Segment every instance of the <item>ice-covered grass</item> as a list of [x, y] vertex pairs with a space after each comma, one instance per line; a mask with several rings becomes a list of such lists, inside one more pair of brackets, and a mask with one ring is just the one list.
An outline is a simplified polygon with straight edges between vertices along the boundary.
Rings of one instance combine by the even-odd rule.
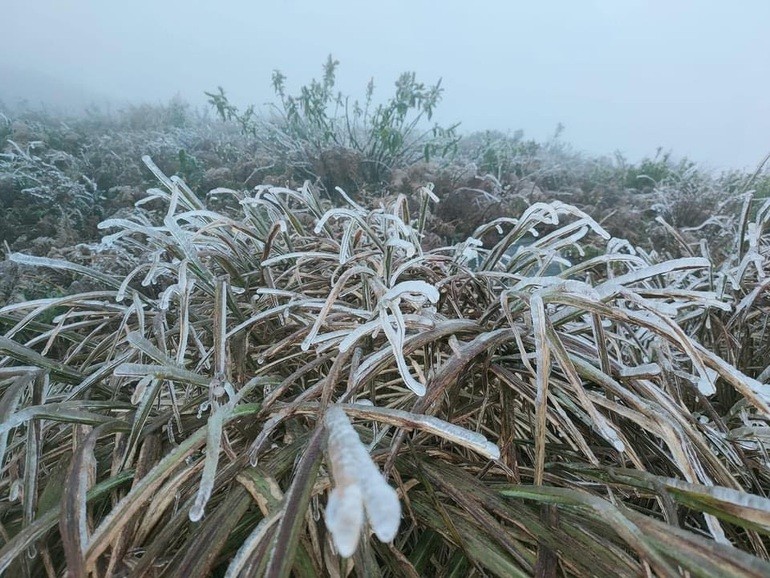
[[[184, 183], [145, 160], [162, 185], [148, 193], [163, 209], [104, 221], [100, 268], [15, 253], [16, 263], [88, 275], [100, 290], [0, 307], [0, 522], [0, 573], [11, 575], [111, 575], [226, 576], [425, 575], [531, 576], [553, 563], [553, 576], [696, 575], [767, 576], [770, 467], [766, 460], [767, 422], [770, 417], [767, 357], [768, 204], [735, 217], [736, 260], [715, 264], [705, 251], [663, 260], [613, 236], [588, 213], [561, 201], [536, 202], [516, 217], [498, 219], [480, 227], [463, 243], [429, 249], [423, 246], [436, 200], [427, 186], [416, 200], [397, 195], [368, 207], [347, 197], [335, 208], [309, 185], [296, 189], [263, 185], [249, 192], [219, 189], [214, 194], [234, 199], [240, 212], [218, 212]], [[541, 275], [555, 260], [561, 264], [558, 276]], [[494, 230], [499, 234], [486, 246], [477, 240]], [[537, 239], [529, 245], [516, 244], [527, 234]]]

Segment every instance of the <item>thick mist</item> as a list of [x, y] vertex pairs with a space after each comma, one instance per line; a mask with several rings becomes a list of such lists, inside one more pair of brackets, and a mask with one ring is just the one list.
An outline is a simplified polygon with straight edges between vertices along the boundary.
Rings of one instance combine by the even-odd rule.
[[339, 59], [338, 87], [352, 96], [362, 95], [367, 80], [374, 76], [378, 97], [387, 98], [399, 73], [413, 69], [426, 84], [442, 78], [445, 94], [437, 114], [441, 122], [462, 121], [462, 131], [523, 129], [528, 137], [547, 139], [561, 122], [566, 128], [563, 138], [578, 149], [597, 154], [623, 153], [633, 161], [662, 147], [715, 168], [754, 166], [770, 149], [770, 36], [770, 3], [758, 0], [730, 4], [716, 1], [554, 1], [537, 3], [503, 0], [482, 2], [398, 0], [376, 3], [347, 0], [275, 0], [271, 2], [226, 1], [215, 3], [137, 0], [126, 2], [40, 0], [3, 6], [3, 49], [0, 53], [0, 99], [9, 105], [25, 99], [30, 106], [44, 105], [72, 109], [94, 102], [118, 107], [126, 103], [166, 101], [177, 95], [198, 106], [205, 103], [204, 91], [223, 86], [233, 101], [241, 105], [272, 101], [271, 70], [282, 70], [292, 91], [319, 74], [328, 53]]

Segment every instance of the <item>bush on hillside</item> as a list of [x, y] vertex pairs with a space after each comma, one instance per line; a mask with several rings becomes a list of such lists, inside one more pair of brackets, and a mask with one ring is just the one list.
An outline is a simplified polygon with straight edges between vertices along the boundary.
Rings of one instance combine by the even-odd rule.
[[395, 169], [407, 167], [421, 159], [443, 158], [453, 151], [457, 144], [456, 125], [445, 127], [435, 124], [428, 129], [424, 123], [431, 121], [442, 94], [441, 81], [430, 87], [417, 81], [415, 73], [403, 73], [395, 83], [395, 94], [382, 104], [374, 104], [374, 79], [368, 83], [363, 101], [352, 99], [335, 90], [338, 62], [329, 56], [323, 68], [323, 77], [302, 87], [297, 95], [288, 94], [285, 76], [279, 71], [273, 72], [273, 87], [280, 104], [274, 107], [276, 118], [266, 120], [259, 115], [253, 105], [241, 112], [228, 99], [221, 86], [216, 93], [206, 93], [211, 104], [223, 120], [237, 122], [244, 132], [261, 139], [272, 155], [305, 169], [305, 175], [317, 176], [330, 193], [333, 186], [339, 186], [337, 171], [329, 168], [322, 158], [333, 150], [338, 155], [354, 155], [362, 181], [354, 184], [381, 183]]

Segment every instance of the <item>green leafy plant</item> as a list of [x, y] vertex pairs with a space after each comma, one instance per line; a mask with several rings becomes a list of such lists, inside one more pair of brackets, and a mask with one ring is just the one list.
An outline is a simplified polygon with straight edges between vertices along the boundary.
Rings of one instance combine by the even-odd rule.
[[374, 104], [374, 80], [368, 83], [363, 101], [353, 100], [335, 90], [338, 62], [329, 56], [323, 68], [323, 76], [302, 87], [297, 95], [290, 95], [286, 88], [286, 76], [278, 70], [273, 72], [272, 85], [279, 102], [274, 108], [278, 119], [266, 122], [258, 116], [253, 105], [241, 113], [227, 98], [221, 86], [216, 93], [206, 93], [211, 104], [223, 120], [237, 122], [245, 132], [264, 139], [275, 152], [283, 156], [303, 157], [312, 164], [325, 150], [337, 148], [348, 149], [360, 154], [368, 179], [375, 182], [384, 178], [395, 168], [407, 167], [419, 159], [430, 160], [436, 157], [444, 158], [455, 150], [458, 141], [456, 124], [446, 128], [436, 124], [429, 128], [424, 127], [426, 122], [431, 120], [442, 95], [441, 81], [430, 87], [417, 81], [415, 73], [403, 73], [395, 82], [395, 94], [382, 104]]

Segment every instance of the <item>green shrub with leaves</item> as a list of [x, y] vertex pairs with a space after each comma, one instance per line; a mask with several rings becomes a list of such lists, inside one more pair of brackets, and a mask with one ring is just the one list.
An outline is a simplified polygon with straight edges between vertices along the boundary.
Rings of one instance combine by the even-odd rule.
[[456, 124], [447, 128], [436, 124], [428, 128], [424, 124], [431, 121], [442, 94], [441, 81], [429, 87], [417, 80], [414, 72], [404, 73], [395, 82], [395, 94], [384, 103], [374, 104], [374, 79], [368, 83], [363, 101], [353, 100], [335, 90], [338, 62], [329, 56], [323, 68], [323, 77], [301, 87], [297, 95], [288, 94], [286, 87], [286, 77], [279, 71], [274, 71], [272, 82], [279, 103], [274, 108], [277, 118], [266, 121], [259, 116], [253, 105], [241, 112], [230, 102], [221, 86], [216, 93], [206, 93], [210, 102], [223, 120], [237, 122], [243, 131], [263, 140], [274, 154], [311, 167], [324, 151], [331, 149], [349, 149], [361, 155], [366, 177], [370, 182], [378, 182], [387, 177], [393, 169], [406, 167], [421, 159], [444, 158], [454, 151], [457, 143]]
[[[16, 304], [0, 308], [0, 523], [0, 571], [9, 575], [318, 576], [354, 574], [360, 576], [767, 576], [770, 511], [764, 432], [770, 413], [770, 387], [747, 375], [696, 340], [689, 324], [707, 311], [731, 311], [731, 301], [706, 284], [712, 265], [704, 256], [658, 262], [609, 234], [590, 215], [562, 202], [535, 203], [516, 218], [494, 219], [461, 244], [425, 251], [421, 245], [433, 196], [425, 187], [415, 215], [402, 195], [373, 210], [347, 199], [343, 207], [330, 207], [307, 186], [297, 190], [264, 185], [251, 192], [217, 190], [240, 201], [240, 216], [212, 212], [178, 177], [168, 177], [146, 160], [164, 187], [148, 193], [167, 208], [156, 220], [144, 214], [106, 221], [101, 251], [130, 272], [124, 276], [80, 264], [14, 254], [17, 263], [74, 271], [100, 282], [103, 288], [87, 293]], [[603, 253], [572, 263], [564, 255], [603, 243]], [[490, 229], [501, 229], [501, 240], [487, 249], [478, 241]], [[750, 261], [765, 268], [770, 258], [763, 240]], [[731, 404], [711, 405], [716, 391], [730, 391]], [[554, 260], [563, 264], [559, 277], [543, 275]], [[511, 249], [535, 231], [537, 241]]]
[[543, 146], [532, 140], [524, 140], [524, 131], [517, 131], [512, 135], [507, 135], [498, 131], [486, 131], [469, 136], [462, 144], [465, 154], [477, 164], [480, 174], [491, 174], [500, 182], [510, 181], [511, 177], [520, 178], [531, 178], [539, 168], [539, 161], [538, 156]]
[[630, 189], [636, 189], [642, 191], [649, 191], [655, 188], [658, 184], [674, 175], [676, 170], [670, 151], [665, 152], [661, 149], [658, 149], [654, 157], [646, 157], [637, 165], [632, 164], [626, 168], [626, 173], [625, 186]]

